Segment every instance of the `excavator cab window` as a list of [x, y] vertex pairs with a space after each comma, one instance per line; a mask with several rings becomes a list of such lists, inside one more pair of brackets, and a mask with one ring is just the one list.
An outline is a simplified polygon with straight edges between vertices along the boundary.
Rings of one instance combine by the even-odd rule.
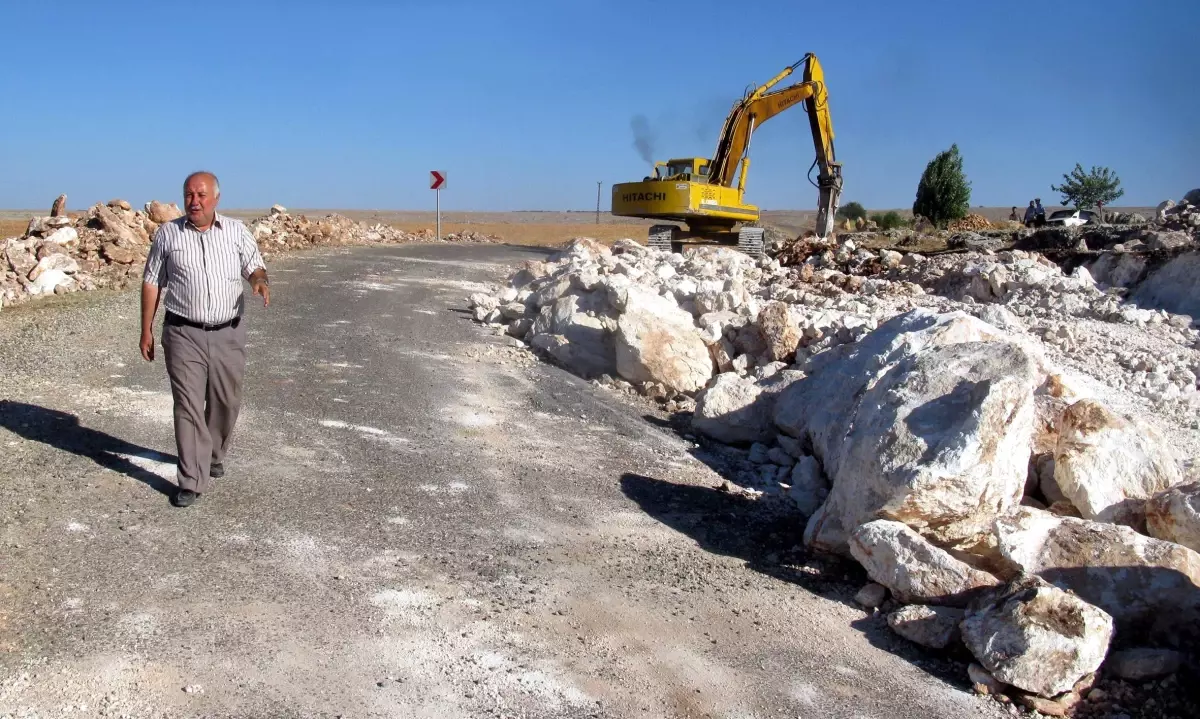
[[666, 176], [671, 177], [681, 176], [685, 179], [689, 179], [692, 175], [693, 171], [693, 165], [689, 162], [680, 162], [678, 163], [671, 163], [667, 165], [666, 172]]

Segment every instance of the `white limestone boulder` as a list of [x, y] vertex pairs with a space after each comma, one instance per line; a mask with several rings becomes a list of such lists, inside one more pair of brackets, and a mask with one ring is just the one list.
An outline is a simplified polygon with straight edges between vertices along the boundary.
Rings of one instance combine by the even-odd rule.
[[781, 392], [788, 386], [802, 377], [802, 373], [790, 370], [785, 370], [759, 381], [731, 372], [720, 373], [696, 398], [696, 406], [692, 420], [692, 427], [700, 433], [727, 444], [769, 443], [774, 439], [776, 432], [772, 419], [774, 403]]
[[[183, 216], [182, 210], [174, 203], [164, 203], [153, 200], [145, 204], [144, 209], [150, 220], [158, 224], [163, 224], [171, 221]], [[286, 209], [278, 205], [274, 205], [271, 209], [271, 215], [286, 213]]]
[[758, 402], [763, 388], [751, 378], [744, 377], [734, 372], [726, 372], [717, 376], [710, 386], [698, 395], [692, 421], [693, 428], [705, 435], [728, 444], [768, 442], [774, 430], [769, 407]]
[[887, 620], [889, 627], [900, 636], [917, 644], [935, 649], [944, 649], [959, 639], [959, 625], [964, 616], [964, 610], [951, 607], [938, 607], [923, 605], [908, 605], [889, 614]]
[[693, 323], [692, 315], [682, 309], [673, 301], [639, 286], [632, 286], [622, 291], [619, 308], [623, 310], [618, 320], [616, 340], [616, 368], [621, 377], [632, 383], [656, 382], [678, 392], [694, 392], [704, 387], [714, 373], [714, 361], [707, 347]]
[[984, 540], [996, 518], [1018, 504], [1026, 482], [1035, 414], [1034, 392], [1043, 379], [1040, 362], [994, 327], [964, 313], [941, 315], [917, 309], [888, 321], [857, 343], [816, 355], [806, 368], [809, 376], [786, 390], [776, 404], [775, 421], [782, 433], [807, 441], [833, 484], [829, 499], [808, 522], [804, 541], [816, 549], [846, 554], [851, 531], [876, 517], [902, 521], [942, 546], [968, 547]]
[[1181, 545], [1145, 536], [1128, 527], [1057, 515], [1027, 507], [1019, 507], [996, 522], [995, 539], [997, 550], [1013, 573], [1035, 574], [1055, 585], [1071, 591], [1110, 614], [1122, 631], [1175, 636], [1184, 631], [1196, 632], [1200, 615], [1200, 554]]
[[1145, 507], [1147, 528], [1150, 535], [1156, 538], [1182, 545], [1200, 553], [1200, 481], [1186, 484], [1182, 484], [1160, 493], [1147, 502]]
[[48, 271], [55, 270], [68, 274], [74, 273], [79, 271], [80, 267], [77, 261], [69, 255], [56, 252], [51, 254], [44, 255], [34, 268], [30, 271], [28, 276], [31, 281], [36, 281], [41, 274]]
[[998, 585], [998, 580], [989, 574], [974, 568], [955, 558], [945, 551], [931, 544], [902, 522], [877, 520], [861, 525], [850, 537], [850, 553], [864, 568], [872, 580], [888, 588], [899, 601], [906, 603], [920, 603], [953, 606], [965, 606], [981, 589]]
[[809, 516], [815, 513], [827, 499], [829, 492], [829, 483], [816, 458], [809, 456], [801, 456], [796, 459], [791, 471], [789, 488], [787, 493], [789, 498], [795, 503], [801, 514]]
[[68, 245], [78, 242], [79, 238], [78, 232], [74, 227], [66, 226], [55, 230], [47, 235], [42, 241], [44, 243], [62, 245]]
[[1114, 631], [1112, 618], [1100, 609], [1035, 577], [1024, 577], [1006, 586], [987, 601], [971, 607], [961, 625], [963, 641], [986, 671], [1001, 682], [1044, 697], [1053, 697], [1072, 690], [1080, 679], [1098, 669], [1106, 656]]
[[57, 269], [49, 269], [39, 274], [36, 280], [30, 283], [28, 287], [29, 294], [36, 295], [52, 294], [60, 287], [69, 288], [74, 284], [74, 280], [64, 271]]
[[759, 313], [757, 322], [766, 346], [766, 357], [772, 361], [786, 361], [793, 358], [802, 337], [798, 322], [789, 305], [783, 302], [774, 301], [766, 304]]
[[[588, 379], [616, 372], [615, 338], [604, 318], [593, 315], [581, 310], [595, 301], [596, 294], [584, 296], [569, 295], [541, 308], [530, 329], [533, 336], [530, 343], [551, 355], [564, 367], [576, 374]], [[553, 341], [537, 338], [547, 336], [560, 337], [564, 342]]]
[[592, 238], [584, 237], [573, 238], [563, 249], [549, 257], [550, 262], [563, 262], [596, 263], [603, 257], [613, 255], [612, 250]]
[[1087, 399], [1074, 403], [1065, 410], [1058, 428], [1059, 438], [1054, 454], [1054, 481], [1060, 491], [1080, 511], [1082, 518], [1125, 524], [1137, 528], [1144, 522], [1144, 500], [1181, 482], [1183, 478], [1175, 458], [1161, 435], [1146, 423], [1119, 416], [1095, 400]]

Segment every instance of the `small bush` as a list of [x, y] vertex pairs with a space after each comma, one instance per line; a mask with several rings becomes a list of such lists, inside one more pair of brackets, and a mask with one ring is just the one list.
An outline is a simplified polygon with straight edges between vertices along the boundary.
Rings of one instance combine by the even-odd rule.
[[870, 220], [874, 222], [882, 230], [892, 230], [908, 226], [908, 221], [896, 211], [889, 211], [886, 213], [877, 213], [870, 216]]
[[837, 210], [835, 217], [839, 219], [850, 219], [855, 220], [867, 217], [867, 211], [859, 202], [848, 202]]

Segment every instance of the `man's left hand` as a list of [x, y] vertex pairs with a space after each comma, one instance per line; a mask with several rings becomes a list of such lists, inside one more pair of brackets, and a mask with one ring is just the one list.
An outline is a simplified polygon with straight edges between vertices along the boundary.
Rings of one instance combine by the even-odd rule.
[[261, 278], [251, 281], [252, 294], [262, 296], [263, 299], [264, 307], [269, 306], [270, 298], [269, 300], [270, 294], [268, 282], [264, 279]]

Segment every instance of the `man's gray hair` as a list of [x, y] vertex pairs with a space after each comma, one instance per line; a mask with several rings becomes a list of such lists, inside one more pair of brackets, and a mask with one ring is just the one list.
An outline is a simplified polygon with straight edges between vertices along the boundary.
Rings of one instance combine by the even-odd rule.
[[185, 193], [188, 182], [197, 177], [204, 176], [211, 178], [212, 182], [214, 195], [219, 197], [220, 193], [220, 188], [218, 179], [215, 174], [209, 171], [197, 171], [188, 175], [185, 179], [183, 186]]

